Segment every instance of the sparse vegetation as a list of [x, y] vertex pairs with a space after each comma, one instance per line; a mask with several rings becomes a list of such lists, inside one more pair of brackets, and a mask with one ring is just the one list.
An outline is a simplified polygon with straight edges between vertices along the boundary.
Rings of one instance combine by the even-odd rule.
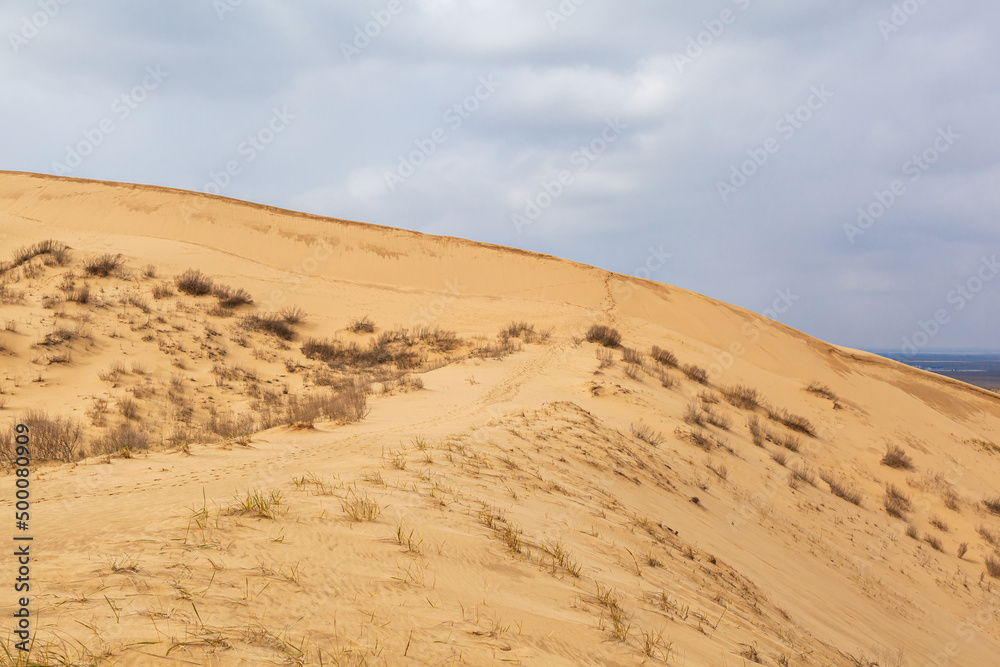
[[248, 331], [259, 332], [265, 332], [283, 340], [292, 340], [295, 335], [295, 330], [285, 319], [278, 314], [274, 313], [267, 313], [265, 314], [250, 314], [243, 317], [240, 321], [240, 327]]
[[893, 444], [887, 445], [887, 450], [881, 459], [881, 463], [886, 466], [898, 469], [911, 470], [914, 468], [912, 460], [900, 446]]
[[861, 492], [847, 483], [836, 478], [832, 473], [826, 472], [821, 472], [820, 476], [829, 486], [832, 494], [849, 502], [855, 505], [860, 505], [862, 500], [862, 496]]
[[1000, 516], [1000, 496], [997, 497], [985, 499], [982, 502], [988, 511], [996, 515]]
[[689, 379], [700, 384], [707, 385], [708, 383], [708, 375], [706, 370], [695, 365], [684, 365], [681, 370]]
[[284, 321], [290, 325], [296, 325], [302, 322], [305, 318], [306, 314], [302, 309], [296, 306], [290, 306], [282, 309], [278, 314]]
[[32, 245], [21, 247], [12, 252], [11, 261], [0, 261], [0, 276], [29, 262], [36, 257], [48, 254], [57, 265], [66, 265], [70, 259], [70, 248], [62, 242], [49, 239]]
[[937, 551], [943, 551], [943, 544], [939, 538], [930, 534], [924, 535], [924, 541]]
[[242, 288], [236, 289], [222, 285], [218, 285], [214, 287], [212, 294], [217, 298], [219, 307], [223, 309], [233, 309], [240, 306], [253, 304], [253, 299], [249, 292]]
[[103, 254], [91, 258], [85, 263], [84, 270], [88, 275], [96, 277], [108, 277], [123, 265], [124, 260], [121, 254]]
[[992, 556], [986, 556], [984, 560], [986, 571], [991, 577], [1000, 579], [1000, 558]]
[[774, 421], [782, 424], [792, 430], [800, 432], [811, 437], [816, 437], [814, 427], [806, 418], [790, 413], [786, 410], [769, 408], [768, 413], [769, 418]]
[[729, 403], [736, 407], [747, 410], [754, 410], [761, 405], [761, 399], [756, 389], [743, 385], [738, 385], [722, 389], [723, 395]]
[[659, 445], [663, 442], [663, 435], [644, 423], [641, 420], [631, 424], [631, 430], [633, 435], [639, 439], [655, 447]]
[[360, 318], [357, 318], [352, 321], [348, 327], [348, 330], [356, 334], [374, 333], [375, 329], [375, 324], [367, 315]]
[[886, 488], [884, 499], [884, 506], [888, 514], [896, 518], [905, 519], [907, 514], [911, 509], [911, 503], [909, 498], [903, 491], [893, 484], [888, 484]]
[[175, 277], [175, 283], [177, 288], [180, 292], [194, 296], [201, 296], [211, 294], [215, 287], [211, 278], [205, 275], [201, 271], [190, 269], [189, 270]]
[[229, 507], [229, 512], [233, 514], [248, 515], [261, 518], [274, 519], [280, 515], [282, 502], [284, 497], [283, 493], [277, 490], [266, 491], [258, 489], [250, 489], [242, 496], [237, 496], [235, 503]]
[[662, 365], [673, 368], [678, 367], [678, 358], [670, 351], [654, 345], [651, 350], [650, 355], [653, 359]]
[[[52, 417], [43, 410], [30, 410], [19, 417], [18, 422], [27, 425], [32, 438], [32, 457], [38, 460], [53, 460], [67, 462], [75, 461], [85, 455], [83, 447], [83, 425], [76, 420], [69, 417]], [[0, 460], [6, 464], [12, 464], [16, 458], [16, 437], [15, 428], [13, 424], [0, 435]]]
[[609, 348], [616, 348], [620, 346], [622, 340], [622, 336], [616, 329], [603, 325], [592, 325], [587, 333], [586, 338], [587, 342], [594, 342]]
[[815, 395], [837, 402], [839, 397], [828, 387], [818, 382], [812, 382], [806, 387], [806, 391]]

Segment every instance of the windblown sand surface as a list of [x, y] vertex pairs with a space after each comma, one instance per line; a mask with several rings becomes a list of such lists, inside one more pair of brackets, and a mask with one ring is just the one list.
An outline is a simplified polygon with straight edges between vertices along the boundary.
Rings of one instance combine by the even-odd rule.
[[[69, 460], [34, 464], [31, 593], [37, 664], [550, 665], [999, 665], [998, 580], [986, 573], [1000, 540], [1000, 478], [1000, 396], [870, 355], [830, 345], [749, 312], [693, 293], [542, 255], [159, 188], [1, 173], [0, 228], [6, 270], [0, 278], [0, 431], [25, 416], [66, 436], [63, 445], [35, 441], [36, 451]], [[14, 558], [0, 558], [2, 632], [12, 629]], [[212, 280], [217, 295], [180, 292], [176, 278], [193, 268]], [[0, 500], [6, 530], [13, 531], [14, 476], [6, 476]], [[585, 339], [595, 323], [622, 333], [614, 349]], [[12, 252], [48, 239], [59, 244], [14, 266]], [[910, 467], [882, 464], [889, 446], [900, 447]], [[219, 303], [243, 289], [254, 303]], [[366, 315], [375, 331], [349, 328]], [[104, 253], [112, 259], [108, 275], [99, 275]]]

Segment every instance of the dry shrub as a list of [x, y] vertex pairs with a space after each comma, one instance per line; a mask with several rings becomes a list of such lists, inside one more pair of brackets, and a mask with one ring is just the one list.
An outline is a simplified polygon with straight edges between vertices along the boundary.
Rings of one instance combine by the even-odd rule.
[[[16, 422], [27, 426], [32, 458], [36, 460], [54, 460], [68, 462], [77, 460], [84, 455], [83, 444], [83, 427], [81, 423], [69, 417], [51, 417], [43, 410], [31, 410], [22, 415]], [[0, 460], [7, 464], [12, 464], [16, 458], [17, 433], [13, 423], [0, 438]]]
[[157, 300], [169, 297], [174, 295], [173, 288], [167, 283], [159, 283], [152, 288], [152, 296]]
[[993, 556], [986, 556], [984, 560], [987, 573], [994, 578], [1000, 579], [1000, 559]]
[[243, 288], [234, 289], [228, 286], [224, 286], [220, 285], [215, 287], [212, 294], [217, 298], [219, 307], [223, 309], [233, 309], [240, 306], [253, 304], [253, 296]]
[[360, 318], [357, 318], [352, 321], [348, 327], [348, 330], [356, 334], [374, 333], [375, 329], [375, 324], [367, 315]]
[[997, 497], [985, 499], [982, 502], [986, 509], [992, 513], [996, 515], [1000, 515], [1000, 496]]
[[881, 460], [882, 464], [892, 468], [910, 470], [914, 468], [912, 460], [900, 446], [892, 444], [887, 446], [887, 450]]
[[1000, 546], [1000, 533], [992, 530], [985, 525], [981, 525], [977, 528], [977, 532], [992, 546], [996, 547]]
[[638, 350], [628, 347], [624, 347], [622, 350], [623, 354], [622, 359], [626, 364], [634, 364], [641, 365], [643, 362], [643, 355]]
[[760, 406], [762, 401], [756, 389], [743, 385], [736, 385], [738, 386], [729, 387], [722, 389], [723, 395], [729, 403], [738, 408], [749, 410], [753, 410]]
[[68, 246], [58, 241], [49, 239], [34, 244], [16, 249], [12, 254], [10, 261], [0, 263], [0, 275], [25, 264], [36, 257], [43, 255], [49, 255], [58, 265], [66, 265], [70, 259], [70, 250]]
[[650, 353], [651, 357], [660, 364], [665, 366], [675, 368], [679, 366], [677, 357], [671, 352], [657, 346], [653, 346]]
[[811, 437], [815, 437], [815, 432], [814, 428], [808, 419], [791, 413], [784, 409], [778, 410], [768, 408], [768, 414], [769, 418], [784, 425], [790, 429], [801, 432]]
[[829, 486], [832, 494], [845, 500], [853, 504], [860, 506], [862, 498], [861, 492], [847, 483], [834, 477], [832, 473], [825, 472], [821, 472], [820, 476]]
[[759, 447], [763, 447], [764, 445], [766, 434], [765, 430], [760, 421], [756, 416], [751, 416], [748, 420], [747, 424], [752, 438], [753, 444]]
[[106, 453], [121, 452], [129, 453], [149, 449], [151, 438], [149, 433], [143, 429], [130, 424], [122, 424], [107, 431], [103, 437], [97, 443], [97, 449]]
[[175, 277], [175, 284], [180, 292], [194, 296], [202, 296], [212, 293], [214, 289], [214, 284], [211, 278], [194, 269], [190, 269], [185, 272]]
[[838, 400], [838, 396], [828, 387], [817, 382], [811, 382], [806, 388], [807, 392], [832, 400], [836, 402]]
[[940, 552], [943, 551], [943, 545], [941, 541], [938, 537], [928, 534], [924, 536], [924, 541], [936, 550]]
[[122, 266], [124, 261], [121, 254], [103, 254], [91, 258], [84, 264], [84, 270], [88, 275], [96, 277], [107, 277]]
[[257, 332], [264, 332], [275, 336], [283, 340], [292, 340], [295, 335], [295, 330], [285, 319], [278, 314], [274, 313], [268, 313], [264, 314], [252, 314], [244, 316], [240, 321], [240, 326], [247, 330]]
[[139, 405], [132, 397], [124, 397], [117, 400], [117, 405], [120, 412], [125, 418], [131, 421], [135, 421], [139, 419]]
[[67, 301], [74, 302], [84, 305], [90, 302], [90, 289], [89, 285], [85, 284], [80, 288], [69, 292], [66, 297]]
[[622, 340], [622, 336], [616, 329], [603, 325], [595, 325], [591, 326], [587, 333], [586, 338], [587, 342], [595, 342], [605, 347], [614, 348], [620, 346]]
[[698, 426], [704, 426], [707, 422], [707, 418], [705, 414], [697, 403], [693, 401], [688, 403], [684, 416], [685, 423]]
[[277, 314], [290, 325], [296, 325], [302, 322], [305, 318], [305, 312], [300, 308], [296, 306], [292, 306], [288, 307], [285, 307]]
[[708, 383], [708, 375], [706, 370], [695, 365], [686, 365], [681, 369], [689, 379], [700, 384], [707, 385]]
[[367, 390], [359, 384], [336, 391], [327, 391], [314, 393], [306, 396], [289, 396], [286, 408], [286, 414], [285, 418], [288, 423], [303, 422], [312, 422], [323, 418], [348, 423], [362, 420], [367, 416], [369, 409], [367, 403]]
[[910, 498], [900, 489], [894, 485], [890, 484], [885, 487], [884, 506], [888, 514], [896, 518], [905, 519], [905, 514], [911, 510], [911, 505]]
[[641, 421], [631, 424], [631, 431], [634, 436], [643, 441], [653, 446], [657, 446], [663, 442], [663, 436], [661, 432], [656, 431]]

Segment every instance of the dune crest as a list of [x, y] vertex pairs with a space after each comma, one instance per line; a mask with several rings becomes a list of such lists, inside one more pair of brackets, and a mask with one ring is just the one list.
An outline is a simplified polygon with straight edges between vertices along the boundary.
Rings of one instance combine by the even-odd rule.
[[[1000, 395], [813, 338], [753, 313], [685, 290], [530, 252], [290, 211], [164, 188], [4, 172], [0, 174], [0, 460], [10, 466], [13, 423], [24, 420], [37, 435], [33, 469], [33, 658], [40, 664], [150, 664], [167, 659], [196, 664], [406, 665], [418, 664], [925, 665], [990, 665], [1000, 653]], [[6, 557], [0, 568], [13, 581], [16, 563]], [[0, 506], [13, 513], [13, 495], [4, 493]]]

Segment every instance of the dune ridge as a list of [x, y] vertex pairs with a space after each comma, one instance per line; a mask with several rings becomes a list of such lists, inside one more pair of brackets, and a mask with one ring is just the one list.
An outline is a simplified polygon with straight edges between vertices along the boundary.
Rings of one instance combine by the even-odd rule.
[[[536, 253], [313, 215], [168, 188], [1, 172], [0, 205], [3, 256], [49, 239], [56, 245], [0, 275], [0, 432], [26, 414], [70, 442], [34, 468], [36, 660], [41, 664], [145, 664], [172, 659], [198, 664], [447, 664], [908, 665], [993, 664], [1000, 652], [997, 616], [1000, 534], [1000, 395], [864, 353], [831, 345], [751, 312], [692, 292]], [[101, 519], [101, 535], [82, 529], [80, 514]], [[0, 576], [12, 577], [14, 563], [6, 558]]]

